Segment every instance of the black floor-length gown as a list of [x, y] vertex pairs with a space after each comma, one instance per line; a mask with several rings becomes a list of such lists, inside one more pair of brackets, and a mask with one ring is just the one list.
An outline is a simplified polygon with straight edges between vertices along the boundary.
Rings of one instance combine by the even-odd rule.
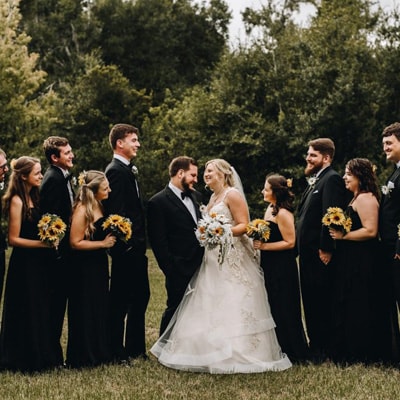
[[[57, 366], [59, 362], [51, 337], [49, 305], [49, 286], [47, 265], [44, 261], [47, 249], [14, 247], [10, 258], [6, 282], [1, 331], [0, 346], [1, 367], [16, 371], [29, 372], [42, 371]], [[32, 218], [23, 220], [21, 228], [20, 236], [24, 238], [38, 240], [38, 230], [37, 225], [40, 216], [38, 210], [32, 208], [31, 212]]]
[[[377, 239], [362, 241], [341, 240], [337, 242], [336, 256], [338, 260], [335, 264], [334, 281], [333, 322], [332, 339], [332, 357], [335, 362], [357, 362], [370, 361], [374, 356], [373, 329], [374, 304], [373, 281], [373, 271], [377, 248]], [[350, 205], [347, 209], [347, 213], [352, 219], [352, 231], [363, 227], [358, 214]]]
[[[300, 362], [306, 360], [308, 356], [308, 348], [301, 317], [301, 313], [299, 279], [295, 251], [291, 250], [271, 251], [261, 250], [261, 266], [264, 272], [265, 283], [272, 314], [276, 324], [276, 333], [283, 352], [286, 353], [292, 362]], [[276, 242], [283, 240], [278, 226], [274, 221], [269, 221], [271, 231], [270, 236], [269, 243]]]
[[[71, 289], [68, 308], [68, 335], [67, 358], [66, 362], [68, 366], [75, 368], [95, 366], [111, 361], [108, 326], [109, 310], [109, 280], [108, 257], [105, 248], [97, 250], [78, 250], [73, 252], [71, 270], [73, 274], [71, 281]], [[93, 240], [103, 240], [106, 234], [101, 228], [104, 218], [100, 218], [94, 224], [96, 229], [93, 236]]]

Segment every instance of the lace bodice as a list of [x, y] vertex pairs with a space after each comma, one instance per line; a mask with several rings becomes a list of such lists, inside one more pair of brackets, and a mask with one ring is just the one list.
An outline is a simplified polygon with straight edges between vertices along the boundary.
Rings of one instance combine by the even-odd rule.
[[233, 217], [229, 208], [225, 202], [225, 199], [228, 193], [232, 190], [237, 190], [233, 188], [229, 188], [231, 189], [226, 190], [224, 197], [218, 202], [212, 206], [208, 212], [211, 214], [212, 213], [216, 213], [224, 216], [228, 219], [230, 224], [235, 225], [235, 223], [233, 219]]

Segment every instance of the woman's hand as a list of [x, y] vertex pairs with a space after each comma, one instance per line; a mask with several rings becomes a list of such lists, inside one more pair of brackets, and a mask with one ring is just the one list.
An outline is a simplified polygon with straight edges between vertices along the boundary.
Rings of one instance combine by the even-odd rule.
[[110, 248], [114, 246], [116, 242], [116, 237], [112, 234], [111, 233], [107, 235], [103, 241], [104, 247], [105, 248]]
[[343, 231], [334, 229], [333, 228], [329, 228], [329, 232], [332, 239], [337, 240], [342, 240], [344, 236], [344, 235]]
[[261, 244], [262, 244], [260, 240], [253, 240], [253, 247], [255, 250], [259, 250], [261, 248]]

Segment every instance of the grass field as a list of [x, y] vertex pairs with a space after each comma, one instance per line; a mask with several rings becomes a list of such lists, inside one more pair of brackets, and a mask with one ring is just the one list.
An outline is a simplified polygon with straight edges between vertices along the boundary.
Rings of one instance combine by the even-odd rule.
[[[357, 365], [345, 368], [329, 363], [317, 366], [313, 365], [295, 366], [284, 372], [271, 372], [259, 374], [235, 375], [217, 375], [186, 373], [168, 369], [158, 364], [155, 358], [151, 356], [149, 361], [139, 361], [132, 366], [109, 366], [79, 371], [73, 370], [65, 370], [33, 375], [25, 375], [7, 372], [0, 372], [0, 400], [37, 399], [66, 399], [70, 400], [81, 399], [89, 400], [94, 399], [158, 399], [251, 400], [255, 399], [286, 400], [298, 399], [305, 400], [329, 400], [333, 399], [358, 400], [400, 400], [400, 369], [390, 368], [381, 366], [367, 367]], [[150, 277], [152, 293], [147, 315], [147, 339], [149, 348], [157, 338], [159, 322], [165, 304], [165, 294], [163, 277], [150, 252]]]

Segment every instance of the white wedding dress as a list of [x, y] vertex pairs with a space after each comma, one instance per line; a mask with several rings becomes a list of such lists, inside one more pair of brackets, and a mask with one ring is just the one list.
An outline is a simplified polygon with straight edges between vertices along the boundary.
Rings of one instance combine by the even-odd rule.
[[[292, 366], [287, 356], [281, 352], [274, 329], [275, 325], [271, 313], [264, 284], [262, 271], [255, 256], [251, 241], [247, 236], [233, 237], [233, 246], [222, 264], [218, 263], [218, 248], [211, 250], [206, 249], [202, 264], [188, 286], [184, 297], [166, 330], [150, 350], [158, 359], [161, 364], [171, 368], [188, 371], [224, 374], [237, 373], [249, 373], [284, 370]], [[211, 211], [224, 215], [233, 222], [229, 208], [222, 201], [213, 207]]]

